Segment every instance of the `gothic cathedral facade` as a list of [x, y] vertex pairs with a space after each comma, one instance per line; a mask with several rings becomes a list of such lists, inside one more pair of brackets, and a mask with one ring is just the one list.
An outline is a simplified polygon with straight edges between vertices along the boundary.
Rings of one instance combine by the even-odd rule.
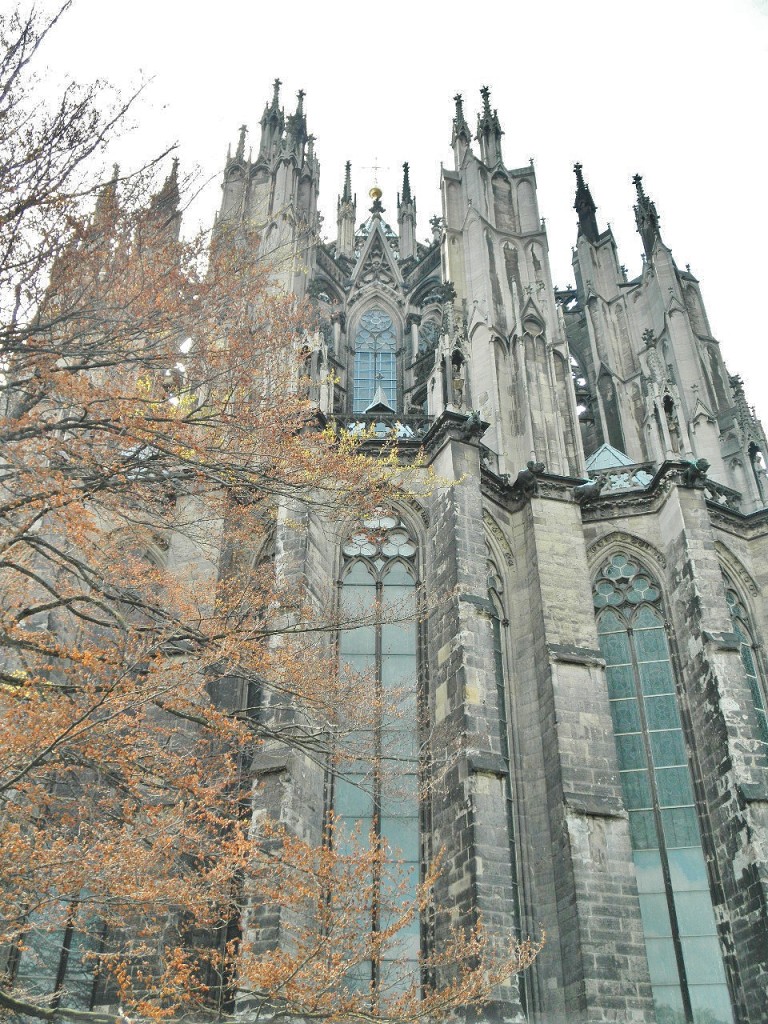
[[[421, 501], [381, 510], [376, 536], [306, 515], [277, 541], [283, 571], [341, 599], [390, 594], [422, 610], [390, 637], [387, 620], [339, 639], [339, 659], [369, 668], [384, 689], [392, 677], [403, 681], [400, 718], [382, 726], [381, 743], [399, 752], [402, 779], [397, 800], [267, 744], [257, 757], [260, 801], [311, 832], [329, 805], [340, 818], [385, 832], [417, 874], [437, 849], [445, 850], [435, 919], [416, 925], [404, 953], [411, 958], [453, 919], [481, 919], [500, 936], [547, 934], [542, 955], [481, 1014], [489, 1019], [567, 1024], [756, 1024], [765, 1020], [768, 983], [768, 664], [761, 640], [768, 626], [768, 484], [762, 460], [767, 443], [737, 377], [729, 377], [694, 274], [677, 266], [660, 233], [658, 212], [637, 176], [635, 214], [645, 253], [641, 275], [628, 280], [610, 229], [601, 230], [582, 168], [576, 164], [575, 288], [554, 289], [533, 164], [509, 169], [502, 160], [500, 121], [485, 88], [474, 136], [457, 96], [452, 137], [453, 167], [442, 171], [442, 216], [431, 221], [431, 242], [419, 243], [407, 164], [392, 227], [375, 187], [369, 212], [359, 213], [347, 164], [333, 242], [319, 239], [319, 168], [300, 93], [295, 114], [284, 115], [277, 85], [262, 115], [259, 151], [246, 157], [244, 132], [226, 163], [218, 228], [246, 219], [260, 229], [260, 255], [274, 260], [280, 286], [314, 303], [318, 324], [304, 351], [320, 415], [352, 431], [369, 430], [371, 447], [393, 435], [405, 460], [419, 450], [442, 483]], [[440, 783], [425, 789], [416, 783], [426, 764], [442, 766]]]

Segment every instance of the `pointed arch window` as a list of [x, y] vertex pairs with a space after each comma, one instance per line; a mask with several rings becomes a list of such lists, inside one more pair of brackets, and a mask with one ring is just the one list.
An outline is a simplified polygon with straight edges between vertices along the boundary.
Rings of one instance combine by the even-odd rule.
[[768, 753], [768, 717], [764, 692], [764, 683], [760, 675], [756, 647], [748, 613], [735, 590], [729, 588], [726, 592], [726, 598], [730, 611], [733, 628], [739, 640], [742, 663], [751, 692], [754, 706], [758, 721], [758, 736], [767, 755]]
[[[416, 609], [417, 543], [406, 524], [395, 514], [384, 513], [369, 520], [343, 546], [344, 561], [341, 594], [342, 617], [351, 622], [363, 620], [364, 624], [339, 632], [340, 671], [366, 680], [372, 690], [370, 722], [359, 737], [351, 737], [352, 755], [342, 762], [333, 783], [333, 809], [342, 837], [355, 830], [363, 837], [372, 834], [383, 839], [393, 860], [398, 861], [399, 882], [383, 873], [373, 880], [371, 902], [361, 926], [377, 933], [388, 926], [397, 907], [416, 896], [421, 864], [419, 819], [418, 652]], [[366, 988], [372, 986], [377, 994], [392, 995], [417, 975], [421, 925], [417, 917], [381, 949], [378, 960], [361, 963], [356, 980]]]
[[600, 647], [605, 660], [609, 695], [624, 801], [627, 806], [649, 970], [658, 1019], [683, 1024], [733, 1024], [733, 1016], [714, 916], [670, 654], [659, 587], [646, 571], [627, 555], [617, 554], [603, 567], [593, 588]]
[[382, 308], [373, 308], [366, 311], [361, 318], [356, 332], [354, 346], [353, 399], [353, 412], [362, 413], [372, 404], [380, 387], [391, 409], [397, 410], [397, 333], [391, 317]]

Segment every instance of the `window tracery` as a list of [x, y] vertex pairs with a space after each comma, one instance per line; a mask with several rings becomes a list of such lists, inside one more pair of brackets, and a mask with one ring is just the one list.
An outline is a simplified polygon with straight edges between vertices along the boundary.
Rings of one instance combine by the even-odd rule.
[[[385, 872], [373, 881], [371, 902], [362, 925], [377, 933], [387, 927], [396, 908], [416, 896], [421, 860], [419, 824], [418, 648], [416, 615], [417, 542], [407, 523], [397, 513], [383, 512], [369, 519], [343, 545], [341, 608], [344, 620], [362, 624], [340, 630], [339, 655], [342, 673], [370, 681], [373, 722], [365, 738], [351, 737], [352, 756], [341, 760], [333, 785], [333, 811], [342, 836], [355, 832], [364, 837], [370, 833], [383, 840], [407, 881], [386, 878]], [[417, 917], [382, 948], [379, 959], [361, 964], [360, 985], [386, 986], [389, 992], [409, 982], [418, 971], [420, 923]]]
[[617, 553], [604, 565], [593, 587], [599, 642], [606, 664], [607, 684], [624, 799], [628, 815], [649, 970], [658, 1019], [685, 1024], [732, 1024], [733, 1018], [714, 915], [663, 612], [659, 585], [639, 563], [627, 554]]
[[764, 683], [758, 665], [757, 646], [753, 638], [753, 631], [747, 610], [734, 589], [727, 589], [726, 596], [734, 631], [739, 639], [741, 659], [751, 694], [758, 721], [758, 737], [768, 755], [768, 716], [764, 691]]
[[397, 410], [397, 333], [391, 317], [384, 309], [376, 307], [366, 311], [361, 318], [356, 333], [354, 347], [353, 393], [353, 412], [364, 412], [371, 404], [377, 391], [381, 388], [390, 406]]

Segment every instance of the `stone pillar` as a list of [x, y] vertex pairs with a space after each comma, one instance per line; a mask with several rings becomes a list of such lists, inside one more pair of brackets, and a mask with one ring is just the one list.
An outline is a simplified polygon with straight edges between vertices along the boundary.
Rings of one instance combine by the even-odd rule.
[[698, 800], [711, 827], [703, 829], [705, 854], [709, 865], [715, 910], [725, 954], [725, 962], [738, 1019], [756, 1024], [764, 1019], [768, 969], [768, 766], [761, 746], [752, 696], [742, 667], [738, 638], [732, 630], [710, 516], [703, 491], [675, 488], [663, 510], [662, 535], [668, 539], [666, 554], [672, 572], [670, 609], [674, 636], [686, 639], [672, 646], [683, 688], [683, 704], [694, 755], [692, 765]]
[[[515, 894], [507, 815], [507, 774], [500, 738], [492, 628], [483, 530], [478, 439], [483, 429], [470, 418], [448, 412], [441, 415], [427, 439], [434, 469], [440, 479], [461, 482], [441, 488], [431, 500], [427, 568], [429, 699], [430, 727], [428, 740], [435, 782], [429, 797], [433, 850], [446, 849], [446, 859], [436, 889], [435, 939], [439, 947], [453, 925], [471, 926], [480, 917], [501, 950], [515, 937]], [[498, 990], [494, 1001], [479, 1013], [484, 1020], [524, 1021], [516, 976]]]
[[526, 871], [527, 927], [539, 923], [549, 934], [540, 969], [533, 972], [535, 1007], [548, 1024], [592, 1024], [611, 1021], [655, 1022], [626, 813], [623, 804], [603, 662], [598, 645], [580, 507], [572, 500], [570, 486], [549, 481], [538, 484], [542, 494], [511, 510], [510, 531], [516, 563], [512, 591], [521, 597], [509, 602], [515, 652], [512, 685], [513, 742], [521, 772], [518, 797], [523, 824], [522, 858]]

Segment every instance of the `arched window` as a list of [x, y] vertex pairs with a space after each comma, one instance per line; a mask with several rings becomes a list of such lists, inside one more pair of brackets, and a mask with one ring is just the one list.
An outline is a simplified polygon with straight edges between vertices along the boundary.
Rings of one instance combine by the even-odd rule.
[[752, 695], [753, 702], [758, 721], [759, 737], [768, 755], [768, 719], [762, 682], [759, 671], [754, 641], [747, 611], [734, 590], [728, 588], [726, 595], [734, 631], [739, 639], [742, 662]]
[[[374, 882], [368, 920], [360, 925], [377, 932], [385, 928], [401, 903], [415, 896], [420, 873], [418, 695], [418, 654], [416, 612], [417, 544], [405, 523], [395, 514], [383, 513], [369, 520], [343, 545], [342, 616], [348, 622], [364, 620], [364, 624], [339, 631], [340, 670], [367, 680], [373, 690], [371, 724], [359, 741], [351, 740], [359, 759], [342, 761], [334, 782], [333, 809], [342, 834], [357, 830], [363, 838], [372, 832], [382, 838], [399, 866], [400, 886], [383, 873]], [[417, 917], [383, 948], [377, 961], [363, 964], [359, 982], [390, 994], [417, 975], [421, 925]], [[408, 877], [403, 887], [402, 872]]]
[[391, 317], [382, 308], [371, 308], [364, 313], [359, 323], [355, 337], [354, 351], [353, 398], [353, 412], [364, 412], [372, 403], [379, 388], [383, 391], [387, 402], [393, 409], [397, 410], [397, 363], [396, 358], [397, 334]]
[[640, 565], [624, 554], [617, 554], [602, 569], [594, 589], [600, 647], [607, 664], [607, 681], [624, 799], [628, 814], [649, 970], [658, 1020], [675, 1024], [732, 1024], [733, 1017], [714, 916], [674, 678], [658, 586]]

